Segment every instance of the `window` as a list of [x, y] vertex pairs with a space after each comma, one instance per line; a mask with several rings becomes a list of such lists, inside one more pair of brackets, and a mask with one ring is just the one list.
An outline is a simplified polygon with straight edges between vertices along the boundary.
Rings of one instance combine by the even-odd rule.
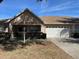
[[32, 26], [27, 26], [25, 31], [28, 32], [37, 32], [41, 31], [41, 30], [40, 26], [35, 26], [37, 25], [34, 26], [30, 25]]

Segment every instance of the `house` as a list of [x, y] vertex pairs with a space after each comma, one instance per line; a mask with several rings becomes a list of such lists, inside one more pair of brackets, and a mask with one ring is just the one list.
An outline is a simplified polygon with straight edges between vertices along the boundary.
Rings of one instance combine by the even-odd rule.
[[6, 25], [5, 32], [7, 32], [11, 33], [11, 37], [14, 38], [17, 34], [17, 36], [20, 35], [21, 37], [21, 34], [24, 38], [24, 40], [30, 36], [28, 35], [30, 31], [31, 35], [32, 33], [34, 37], [36, 33], [40, 33], [40, 36], [41, 34], [43, 38], [43, 35], [45, 39], [45, 37], [48, 38], [69, 38], [70, 37], [72, 33], [77, 32], [78, 32], [79, 28], [79, 19], [78, 18], [66, 17], [52, 16], [45, 16], [39, 17], [37, 16], [32, 12], [28, 9], [25, 9], [25, 10], [16, 16], [10, 19], [9, 19], [3, 23], [4, 25], [4, 23], [8, 25], [7, 27]]

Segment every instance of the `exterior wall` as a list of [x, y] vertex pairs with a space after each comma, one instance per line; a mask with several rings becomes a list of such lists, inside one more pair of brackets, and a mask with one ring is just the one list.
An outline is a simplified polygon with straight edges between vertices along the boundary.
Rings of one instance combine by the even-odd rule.
[[46, 33], [46, 26], [42, 25], [41, 26], [41, 32]]

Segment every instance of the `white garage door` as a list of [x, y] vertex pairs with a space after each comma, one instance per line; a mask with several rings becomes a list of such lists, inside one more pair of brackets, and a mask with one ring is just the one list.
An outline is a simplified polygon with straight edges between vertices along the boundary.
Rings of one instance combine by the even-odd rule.
[[47, 38], [61, 38], [59, 37], [64, 38], [67, 37], [65, 38], [69, 37], [69, 29], [67, 28], [46, 28]]

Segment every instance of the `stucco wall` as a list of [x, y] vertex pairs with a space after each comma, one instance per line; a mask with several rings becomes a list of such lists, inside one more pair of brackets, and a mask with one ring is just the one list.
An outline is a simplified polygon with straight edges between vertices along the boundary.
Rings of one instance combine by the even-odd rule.
[[42, 25], [41, 26], [41, 32], [46, 33], [46, 26]]

